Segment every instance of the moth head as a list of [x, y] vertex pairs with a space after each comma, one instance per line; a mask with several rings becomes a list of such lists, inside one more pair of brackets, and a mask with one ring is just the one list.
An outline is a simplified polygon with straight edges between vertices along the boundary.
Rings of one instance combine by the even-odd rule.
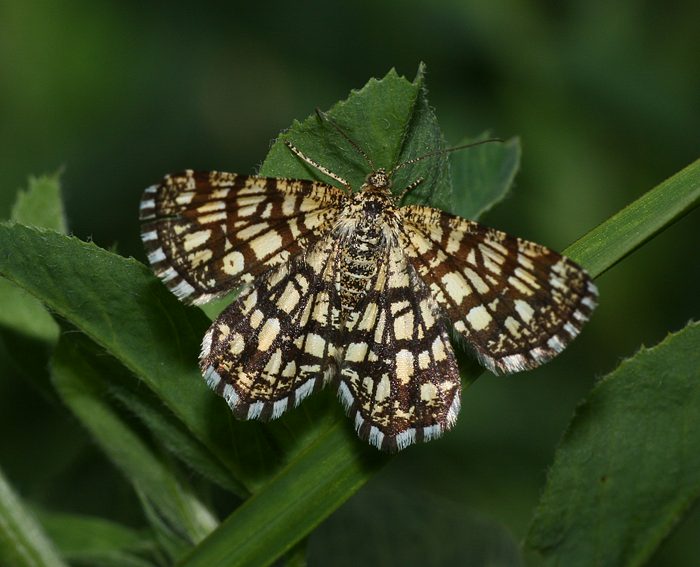
[[385, 169], [381, 168], [372, 172], [367, 176], [365, 180], [366, 188], [371, 189], [382, 189], [386, 190], [390, 189], [391, 185], [391, 180], [390, 175]]

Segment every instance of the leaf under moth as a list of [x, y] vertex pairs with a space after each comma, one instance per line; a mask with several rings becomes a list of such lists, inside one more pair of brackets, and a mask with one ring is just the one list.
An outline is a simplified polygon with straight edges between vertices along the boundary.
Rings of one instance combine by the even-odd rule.
[[[376, 168], [382, 167], [388, 170], [402, 162], [442, 148], [444, 141], [435, 116], [427, 101], [422, 66], [415, 80], [410, 82], [392, 70], [381, 80], [371, 79], [363, 88], [352, 92], [348, 98], [335, 104], [326, 113], [368, 156]], [[326, 121], [314, 114], [301, 122], [295, 121], [287, 131], [280, 135], [271, 148], [260, 170], [261, 175], [277, 177], [317, 179], [332, 184], [337, 184], [301, 160], [289, 150], [283, 142], [290, 141], [312, 159], [350, 182], [354, 190], [358, 190], [372, 169], [361, 154]], [[406, 196], [405, 203], [420, 203], [445, 208], [450, 208], [452, 190], [446, 156], [442, 154], [416, 163], [399, 170], [393, 180], [393, 192], [398, 193], [411, 182], [420, 177], [426, 180]]]

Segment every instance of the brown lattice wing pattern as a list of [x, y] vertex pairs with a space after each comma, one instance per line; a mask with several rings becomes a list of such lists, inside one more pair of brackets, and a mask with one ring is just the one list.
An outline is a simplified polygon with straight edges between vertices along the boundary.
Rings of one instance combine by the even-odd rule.
[[449, 338], [437, 304], [398, 246], [389, 246], [386, 251], [375, 286], [359, 304], [357, 310], [348, 318], [342, 343], [344, 347], [339, 378], [339, 395], [360, 436], [382, 450], [397, 451], [415, 442], [438, 437], [455, 423], [460, 407], [460, 377]]
[[596, 305], [597, 290], [585, 270], [567, 258], [545, 247], [429, 207], [410, 206], [400, 209], [405, 222], [400, 237], [401, 244], [412, 264], [429, 287], [433, 296], [484, 366], [496, 373], [509, 373], [536, 367], [558, 354], [579, 332]]
[[247, 286], [238, 298], [214, 322], [204, 337], [200, 366], [209, 385], [226, 400], [237, 417], [247, 419], [275, 419], [329, 381], [335, 373], [338, 329], [339, 300], [331, 279], [326, 272], [332, 263], [333, 243], [328, 239], [315, 245], [308, 254], [290, 263], [279, 266], [263, 277], [253, 286]]
[[197, 172], [189, 170], [166, 176], [161, 183], [145, 189], [140, 205], [141, 235], [152, 268], [174, 294], [187, 303], [201, 304], [230, 292], [241, 284], [249, 282], [272, 266], [288, 261], [326, 233], [337, 215], [339, 207], [345, 197], [340, 189], [318, 182], [258, 177], [219, 172]]

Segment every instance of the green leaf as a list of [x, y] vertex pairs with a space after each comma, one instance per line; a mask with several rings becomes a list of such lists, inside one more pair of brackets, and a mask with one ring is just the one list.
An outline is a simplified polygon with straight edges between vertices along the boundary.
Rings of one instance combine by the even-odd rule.
[[[444, 147], [444, 141], [433, 112], [427, 103], [422, 66], [415, 80], [410, 82], [392, 70], [382, 80], [372, 79], [361, 89], [353, 92], [347, 99], [336, 104], [326, 113], [348, 136], [364, 150], [376, 168], [382, 167], [388, 170], [400, 163]], [[357, 191], [372, 168], [360, 153], [334, 129], [332, 125], [314, 114], [300, 122], [295, 121], [287, 132], [281, 134], [271, 148], [260, 170], [261, 175], [279, 177], [316, 179], [338, 185], [293, 154], [282, 141], [289, 140], [309, 157], [348, 181]], [[398, 194], [407, 185], [419, 177], [426, 178], [422, 184], [406, 196], [405, 203], [427, 203], [440, 207], [447, 207], [451, 202], [451, 187], [447, 157], [443, 154], [400, 169], [393, 178], [393, 191]]]
[[144, 558], [156, 554], [156, 545], [151, 534], [133, 529], [101, 518], [81, 515], [43, 511], [38, 511], [37, 516], [46, 532], [55, 543], [62, 556], [72, 563], [97, 567], [154, 567], [154, 563]]
[[[318, 395], [270, 426], [234, 422], [224, 403], [205, 388], [196, 368], [198, 345], [209, 321], [198, 310], [183, 308], [143, 266], [76, 240], [24, 228], [0, 226], [0, 270], [0, 274], [7, 275], [58, 311], [121, 361], [144, 382], [228, 470], [232, 471], [256, 494], [206, 539], [189, 559], [190, 564], [215, 564], [220, 557], [250, 559], [266, 565], [280, 557], [359, 487], [381, 466], [383, 457], [356, 439], [349, 420], [339, 418], [337, 409], [323, 413]], [[419, 77], [413, 84], [390, 73], [383, 81], [375, 81], [345, 101], [359, 123], [345, 124], [336, 114], [332, 114], [345, 129], [364, 146], [368, 136], [358, 136], [357, 131], [396, 131], [397, 107], [408, 108], [405, 127], [421, 144], [397, 135], [386, 136], [380, 144], [367, 143], [367, 150], [380, 167], [400, 162], [406, 153], [415, 156], [440, 146], [415, 147], [436, 139]], [[348, 178], [356, 188], [368, 169], [361, 156], [338, 135], [329, 124], [314, 118], [315, 126], [307, 120], [286, 133], [306, 154]], [[263, 174], [313, 178], [319, 174], [277, 143], [263, 166]], [[421, 175], [429, 180], [417, 189], [432, 192], [431, 203], [439, 203], [443, 197], [444, 170], [428, 159], [399, 170], [395, 179], [398, 191], [400, 174], [412, 180]], [[631, 239], [607, 249], [603, 242], [598, 266], [612, 265], [635, 242]], [[660, 215], [675, 219], [679, 214], [671, 199], [662, 199], [657, 209], [640, 211], [641, 216]], [[379, 88], [384, 81], [398, 93], [405, 87], [406, 96], [393, 98]], [[376, 100], [367, 99], [355, 108], [349, 102], [370, 90]], [[573, 251], [575, 259], [584, 254], [591, 240], [583, 239]], [[361, 114], [374, 108], [386, 108], [385, 116]], [[688, 190], [687, 182], [676, 186], [677, 190]], [[409, 114], [414, 107], [423, 118]], [[413, 106], [405, 104], [410, 98], [415, 95]]]
[[[187, 428], [236, 478], [248, 482], [261, 477], [278, 459], [258, 422], [236, 422], [228, 409], [206, 386], [197, 367], [201, 339], [210, 322], [199, 310], [185, 307], [153, 276], [149, 269], [134, 260], [126, 259], [74, 238], [21, 226], [0, 223], [0, 247], [4, 252], [0, 259], [0, 274], [20, 285], [89, 336], [144, 381], [168, 408]], [[246, 488], [238, 481], [238, 494], [246, 494]]]
[[19, 190], [11, 214], [11, 220], [23, 224], [45, 228], [65, 234], [67, 230], [67, 224], [61, 195], [59, 173], [29, 178], [27, 191]]
[[204, 538], [218, 523], [211, 513], [198, 499], [190, 487], [179, 478], [170, 462], [148, 445], [118, 413], [108, 404], [106, 395], [107, 379], [122, 370], [112, 359], [105, 356], [83, 335], [76, 333], [64, 333], [56, 347], [52, 364], [52, 375], [56, 388], [63, 400], [89, 431], [102, 450], [134, 486], [138, 494], [152, 506], [157, 518], [163, 518], [157, 527], [167, 526], [167, 535], [184, 549]]
[[475, 515], [449, 501], [428, 493], [416, 492], [413, 486], [390, 487], [385, 483], [373, 481], [348, 503], [336, 512], [310, 536], [308, 548], [308, 563], [312, 566], [332, 565], [336, 567], [351, 567], [356, 565], [384, 567], [414, 565], [441, 567], [447, 565], [518, 567], [522, 565], [518, 543], [504, 527]]
[[[7, 273], [7, 265], [14, 278], [103, 346], [141, 378], [212, 452], [251, 487], [264, 480], [276, 455], [257, 423], [234, 423], [226, 407], [205, 388], [196, 369], [197, 350], [206, 326], [204, 318], [180, 305], [140, 266], [73, 239], [57, 239], [50, 235], [16, 228], [0, 227], [0, 233], [17, 245], [0, 267], [0, 272]], [[435, 124], [430, 122], [420, 78], [413, 84], [390, 73], [387, 84], [389, 91], [368, 87], [374, 101], [355, 102], [352, 95], [347, 102], [348, 108], [387, 107], [387, 120], [391, 123], [398, 108], [402, 110], [403, 122], [393, 138], [387, 137], [378, 158], [392, 162], [415, 145], [414, 138], [434, 139]], [[268, 427], [288, 455], [294, 455], [289, 447], [302, 446], [323, 431], [323, 422], [299, 411]], [[322, 138], [328, 137], [328, 123], [317, 123], [316, 132]], [[305, 166], [285, 148], [284, 158], [294, 157], [293, 166]], [[371, 121], [385, 129], [384, 120]], [[404, 133], [411, 131], [413, 137], [406, 141]], [[394, 95], [402, 90], [407, 94], [402, 98]], [[306, 402], [304, 411], [313, 406], [313, 402]], [[128, 333], [114, 331], [128, 328]]]
[[[477, 220], [482, 214], [504, 199], [511, 187], [520, 165], [521, 150], [519, 140], [514, 138], [503, 143], [488, 143], [451, 153], [451, 170], [454, 187], [452, 212], [467, 219]], [[461, 141], [458, 145], [469, 144], [490, 138], [490, 134], [487, 132], [475, 138], [468, 138]]]
[[[34, 384], [43, 397], [52, 397], [52, 392], [46, 386], [48, 376], [46, 371], [47, 361], [52, 347], [58, 339], [59, 327], [42, 302], [11, 282], [0, 277], [0, 349], [3, 358], [11, 365], [13, 373], [25, 381]], [[64, 213], [61, 199], [58, 175], [29, 179], [29, 188], [25, 191], [19, 190], [12, 211], [12, 220], [42, 227], [65, 230]]]
[[[53, 344], [58, 338], [58, 326], [39, 300], [4, 279], [0, 279], [0, 326], [20, 333], [27, 337]], [[19, 191], [12, 209], [11, 220], [20, 223], [54, 230], [66, 233], [65, 215], [61, 198], [59, 175], [50, 176], [43, 176], [38, 178], [30, 177], [28, 189]]]
[[578, 410], [558, 450], [528, 536], [528, 545], [540, 551], [551, 565], [642, 565], [682, 516], [700, 498], [700, 324], [695, 322], [651, 349], [643, 349], [598, 383], [587, 400]]
[[10, 486], [1, 470], [0, 473], [0, 564], [16, 567], [66, 567], [53, 545], [31, 513], [27, 510]]
[[51, 344], [55, 343], [58, 338], [59, 327], [40, 301], [6, 279], [0, 278], [0, 329], [6, 329], [16, 333], [20, 333], [28, 338]]

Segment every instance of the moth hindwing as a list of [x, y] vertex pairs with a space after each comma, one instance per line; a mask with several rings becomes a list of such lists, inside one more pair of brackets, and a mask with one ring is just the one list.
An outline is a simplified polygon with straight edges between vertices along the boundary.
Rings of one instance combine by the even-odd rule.
[[554, 357], [577, 335], [595, 307], [598, 292], [587, 273], [574, 262], [545, 247], [426, 206], [400, 206], [400, 199], [391, 192], [391, 171], [373, 170], [357, 193], [348, 183], [289, 145], [300, 158], [326, 172], [343, 188], [313, 181], [188, 171], [169, 176], [145, 190], [141, 203], [142, 237], [151, 267], [174, 294], [187, 303], [200, 304], [241, 287], [240, 296], [214, 321], [203, 340], [200, 365], [207, 383], [226, 400], [237, 418], [274, 420], [314, 391], [332, 383], [359, 436], [382, 450], [397, 451], [413, 443], [436, 438], [455, 423], [460, 405], [460, 378], [448, 332], [452, 326], [484, 366], [495, 373], [511, 373], [533, 368]]

